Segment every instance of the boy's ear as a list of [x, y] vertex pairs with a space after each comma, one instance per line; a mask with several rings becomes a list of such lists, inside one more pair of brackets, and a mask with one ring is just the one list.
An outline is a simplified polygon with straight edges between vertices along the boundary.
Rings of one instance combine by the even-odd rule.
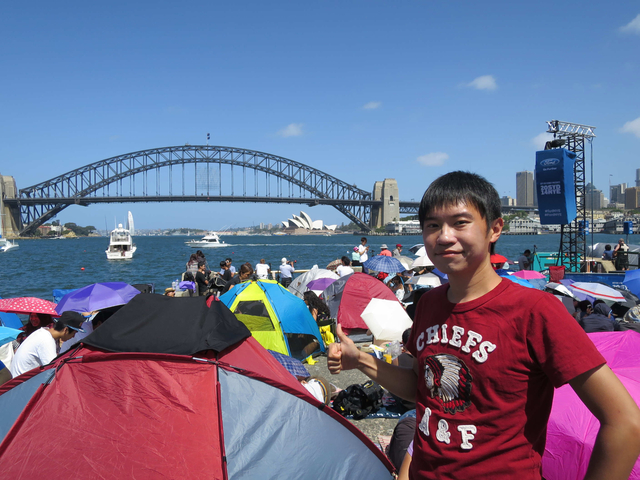
[[494, 220], [491, 226], [491, 228], [489, 232], [490, 238], [490, 242], [492, 243], [496, 242], [499, 238], [501, 234], [502, 230], [504, 226], [504, 222], [503, 218], [499, 218], [495, 220]]

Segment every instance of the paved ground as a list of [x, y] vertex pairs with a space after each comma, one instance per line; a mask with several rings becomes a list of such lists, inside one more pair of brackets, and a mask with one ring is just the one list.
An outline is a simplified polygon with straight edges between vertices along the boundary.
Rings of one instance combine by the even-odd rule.
[[[332, 375], [327, 368], [327, 360], [326, 356], [320, 356], [315, 359], [318, 362], [314, 365], [304, 364], [312, 376], [321, 376], [337, 387], [343, 389], [353, 384], [362, 384], [368, 380], [367, 376], [357, 370], [344, 371], [337, 375]], [[397, 419], [374, 418], [374, 419], [366, 418], [362, 420], [349, 420], [375, 443], [378, 443], [378, 435], [392, 435], [393, 430], [397, 423]]]

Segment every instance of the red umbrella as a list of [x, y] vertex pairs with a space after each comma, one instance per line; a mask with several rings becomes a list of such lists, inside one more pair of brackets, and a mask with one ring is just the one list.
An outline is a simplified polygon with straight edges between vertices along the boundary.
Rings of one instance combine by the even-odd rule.
[[34, 297], [21, 297], [17, 298], [0, 299], [0, 311], [11, 313], [25, 313], [23, 314], [34, 313], [47, 314], [56, 317], [60, 315], [55, 311], [56, 304], [50, 301]]
[[507, 258], [499, 254], [492, 254], [490, 257], [490, 263], [493, 264], [503, 264], [508, 262]]

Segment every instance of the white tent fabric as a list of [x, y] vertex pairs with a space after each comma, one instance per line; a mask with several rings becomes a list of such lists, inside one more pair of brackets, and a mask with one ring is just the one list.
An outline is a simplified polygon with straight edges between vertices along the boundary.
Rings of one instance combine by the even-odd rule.
[[[306, 285], [311, 281], [320, 278], [331, 278], [338, 279], [339, 277], [336, 273], [326, 269], [321, 269], [316, 265], [314, 265], [311, 270], [295, 278], [287, 289], [292, 293], [300, 298], [303, 298], [303, 294], [308, 290]], [[318, 294], [322, 292], [315, 292]]]
[[401, 341], [403, 332], [408, 328], [412, 326], [412, 321], [400, 303], [396, 301], [373, 298], [362, 313], [361, 317], [377, 340]]

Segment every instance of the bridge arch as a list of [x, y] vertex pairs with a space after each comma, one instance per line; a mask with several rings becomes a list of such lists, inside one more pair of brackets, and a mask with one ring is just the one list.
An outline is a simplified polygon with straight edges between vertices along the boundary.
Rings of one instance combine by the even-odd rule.
[[[151, 149], [126, 154], [95, 162], [40, 183], [20, 190], [17, 198], [4, 201], [19, 210], [20, 234], [29, 234], [68, 206], [74, 204], [86, 205], [94, 203], [169, 201], [228, 201], [321, 204], [331, 205], [364, 229], [369, 229], [371, 206], [381, 202], [372, 200], [372, 194], [320, 170], [286, 158], [262, 152], [239, 148], [218, 146], [196, 146], [186, 145]], [[254, 195], [247, 195], [247, 169], [254, 171]], [[223, 192], [223, 166], [230, 171], [230, 191]], [[235, 194], [236, 184], [234, 170], [241, 167], [242, 192]], [[185, 190], [185, 177], [192, 174], [186, 166], [194, 164], [191, 186]], [[154, 196], [147, 174], [156, 171]], [[129, 194], [124, 196], [124, 181], [129, 178]], [[174, 183], [181, 184], [180, 194], [174, 194]], [[262, 182], [257, 176], [259, 171], [266, 175]], [[297, 188], [299, 197], [291, 196]]]

